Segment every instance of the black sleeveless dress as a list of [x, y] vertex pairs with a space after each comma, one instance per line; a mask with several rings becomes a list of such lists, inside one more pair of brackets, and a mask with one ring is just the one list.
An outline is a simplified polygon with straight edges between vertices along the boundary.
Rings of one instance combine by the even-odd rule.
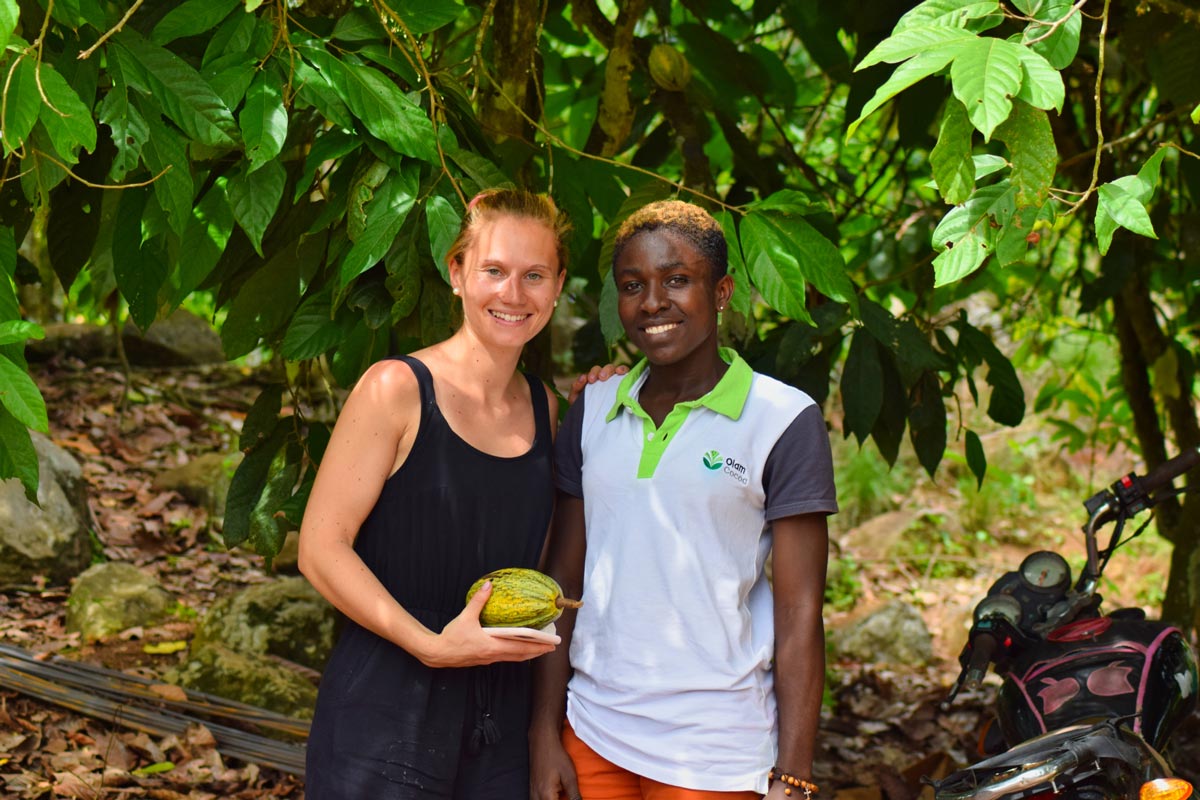
[[[527, 798], [529, 793], [527, 739], [530, 697], [530, 663], [503, 663], [471, 668], [429, 668], [407, 652], [347, 619], [322, 677], [307, 749], [306, 790], [307, 800], [427, 800], [434, 798], [477, 800]], [[470, 584], [487, 572], [504, 567], [536, 567], [552, 513], [551, 436], [547, 398], [540, 380], [527, 375], [536, 423], [536, 439], [527, 454], [511, 458], [493, 456], [477, 450], [457, 436], [440, 413], [429, 370], [415, 358], [403, 356], [419, 382], [422, 409], [417, 437], [403, 465], [388, 479], [356, 539], [355, 550], [399, 603], [427, 627], [438, 632], [462, 610]]]

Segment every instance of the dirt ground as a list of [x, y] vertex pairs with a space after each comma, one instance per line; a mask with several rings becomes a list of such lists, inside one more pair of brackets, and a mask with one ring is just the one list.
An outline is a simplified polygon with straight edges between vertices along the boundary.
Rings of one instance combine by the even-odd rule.
[[[268, 565], [256, 555], [213, 545], [207, 511], [173, 492], [159, 492], [150, 485], [154, 475], [204, 452], [230, 452], [236, 445], [236, 431], [259, 390], [262, 376], [231, 367], [134, 371], [128, 398], [121, 370], [63, 359], [34, 367], [50, 413], [51, 438], [79, 459], [90, 488], [98, 557], [128, 561], [153, 574], [180, 600], [175, 620], [152, 629], [126, 631], [103, 642], [84, 644], [64, 630], [66, 586], [37, 585], [0, 595], [0, 642], [156, 679], [183, 659], [186, 645], [197, 617], [219, 597], [272, 577]], [[939, 776], [971, 759], [994, 683], [960, 697], [950, 710], [939, 707], [958, 668], [954, 658], [963, 643], [972, 607], [999, 573], [1015, 567], [1036, 541], [1066, 541], [1078, 519], [1043, 530], [1028, 541], [994, 541], [965, 555], [946, 552], [916, 563], [892, 557], [879, 542], [920, 522], [908, 502], [907, 516], [885, 516], [850, 530], [835, 530], [834, 557], [853, 558], [858, 597], [854, 606], [828, 612], [827, 625], [837, 628], [898, 597], [917, 605], [933, 637], [935, 662], [919, 668], [847, 663], [831, 664], [831, 701], [823, 714], [815, 779], [825, 796], [849, 800], [912, 800], [922, 795], [921, 776]], [[0, 796], [15, 798], [61, 797], [94, 798], [139, 797], [174, 799], [303, 797], [303, 779], [222, 757], [201, 725], [180, 736], [155, 737], [0, 688]], [[1113, 567], [1113, 578], [1141, 585], [1164, 571], [1162, 560], [1153, 552]], [[1200, 778], [1200, 723], [1193, 719], [1181, 733], [1181, 770]], [[923, 487], [921, 503], [949, 514], [938, 488]]]

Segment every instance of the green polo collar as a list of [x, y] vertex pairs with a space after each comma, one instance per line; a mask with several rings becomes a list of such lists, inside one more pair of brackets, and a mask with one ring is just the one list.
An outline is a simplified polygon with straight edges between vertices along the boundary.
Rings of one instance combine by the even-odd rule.
[[640, 388], [648, 368], [648, 363], [644, 358], [624, 377], [618, 387], [616, 399], [606, 417], [606, 422], [612, 422], [623, 406], [642, 420], [643, 429], [642, 452], [639, 460], [638, 479], [652, 478], [669, 442], [673, 440], [692, 409], [703, 406], [736, 421], [741, 415], [751, 387], [753, 370], [733, 349], [721, 348], [719, 354], [729, 367], [713, 389], [698, 399], [677, 403], [664, 419], [661, 426], [657, 426], [633, 395], [635, 388]]
[[[732, 348], [721, 347], [718, 354], [730, 367], [710, 391], [698, 399], [679, 403], [676, 408], [704, 406], [736, 421], [740, 416], [751, 388], [753, 371], [746, 361]], [[646, 416], [636, 398], [631, 394], [649, 368], [649, 362], [643, 357], [622, 379], [613, 405], [606, 416], [606, 422], [612, 421], [623, 405], [639, 416]]]

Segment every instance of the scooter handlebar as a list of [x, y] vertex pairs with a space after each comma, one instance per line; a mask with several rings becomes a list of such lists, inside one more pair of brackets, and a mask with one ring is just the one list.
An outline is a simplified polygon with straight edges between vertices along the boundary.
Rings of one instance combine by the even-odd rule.
[[980, 632], [972, 639], [972, 653], [964, 674], [963, 686], [970, 690], [978, 689], [984, 678], [999, 643], [993, 634], [986, 632]]
[[1172, 483], [1174, 479], [1200, 464], [1200, 448], [1189, 448], [1158, 466], [1140, 479], [1142, 489], [1146, 495], [1151, 495]]

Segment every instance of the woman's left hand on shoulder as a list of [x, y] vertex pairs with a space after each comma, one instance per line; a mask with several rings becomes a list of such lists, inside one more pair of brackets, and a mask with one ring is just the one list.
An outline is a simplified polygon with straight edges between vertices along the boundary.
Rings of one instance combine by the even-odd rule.
[[624, 375], [629, 372], [629, 367], [625, 365], [615, 365], [610, 363], [602, 366], [594, 366], [586, 372], [578, 376], [571, 386], [567, 400], [569, 405], [574, 403], [587, 385], [601, 381], [605, 381], [614, 376]]

